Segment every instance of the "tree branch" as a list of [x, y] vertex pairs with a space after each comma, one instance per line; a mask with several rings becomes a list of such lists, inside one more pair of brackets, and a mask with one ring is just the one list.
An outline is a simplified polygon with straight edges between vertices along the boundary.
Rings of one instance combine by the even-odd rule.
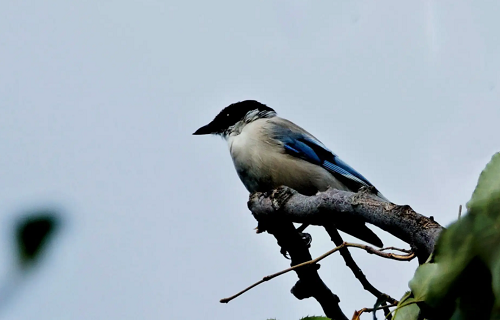
[[287, 187], [280, 187], [268, 195], [264, 193], [256, 193], [251, 196], [248, 205], [254, 216], [259, 222], [274, 217], [285, 221], [325, 226], [336, 221], [341, 224], [345, 220], [356, 218], [372, 224], [390, 233], [408, 244], [418, 257], [419, 263], [424, 263], [433, 251], [435, 242], [443, 227], [434, 221], [433, 217], [428, 218], [417, 213], [407, 205], [397, 205], [379, 200], [367, 191], [361, 191], [357, 193], [332, 189], [308, 197], [300, 194], [294, 190]]
[[[295, 269], [299, 279], [290, 292], [300, 300], [312, 297], [316, 299], [320, 304], [326, 316], [334, 320], [347, 320], [347, 318], [339, 307], [340, 298], [331, 291], [321, 279], [317, 271], [319, 265], [314, 264]], [[307, 245], [297, 231], [292, 222], [283, 221], [270, 216], [259, 219], [259, 225], [264, 225], [266, 230], [276, 238], [280, 246], [289, 253], [291, 260], [291, 266], [297, 265], [312, 259]]]
[[393, 305], [388, 305], [375, 308], [364, 308], [358, 311], [355, 311], [353, 316], [352, 320], [359, 320], [362, 313], [369, 312], [373, 312], [382, 309], [391, 307], [395, 307], [398, 305], [396, 304], [391, 304]]

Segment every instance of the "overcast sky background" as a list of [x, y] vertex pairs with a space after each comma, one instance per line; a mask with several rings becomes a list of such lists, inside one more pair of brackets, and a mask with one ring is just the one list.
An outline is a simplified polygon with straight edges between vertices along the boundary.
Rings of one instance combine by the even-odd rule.
[[[315, 300], [298, 301], [288, 292], [297, 279], [293, 272], [265, 283], [226, 305], [217, 302], [267, 275], [288, 267], [272, 235], [254, 233], [255, 221], [246, 205], [248, 194], [235, 173], [226, 145], [220, 138], [190, 135], [228, 104], [245, 99], [257, 99], [312, 133], [370, 180], [394, 203], [406, 204], [446, 225], [456, 219], [459, 205], [468, 202], [482, 168], [500, 148], [500, 2], [494, 1], [235, 1], [4, 1], [0, 6], [0, 277], [7, 280], [13, 267], [11, 231], [13, 220], [25, 210], [47, 206], [61, 209], [66, 223], [37, 270], [28, 276], [14, 296], [0, 310], [1, 319], [261, 319], [276, 318], [285, 320], [323, 313]], [[372, 306], [376, 299], [363, 290], [338, 254], [321, 263], [320, 275], [341, 299], [341, 306], [348, 317], [357, 309]], [[352, 250], [355, 257], [370, 281], [380, 290], [400, 299], [418, 263], [393, 262]], [[312, 227], [314, 257], [334, 247], [322, 230]], [[406, 245], [379, 231], [386, 245]]]

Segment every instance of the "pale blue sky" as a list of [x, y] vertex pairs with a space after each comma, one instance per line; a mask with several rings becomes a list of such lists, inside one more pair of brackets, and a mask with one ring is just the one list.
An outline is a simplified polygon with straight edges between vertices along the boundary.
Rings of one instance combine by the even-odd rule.
[[[499, 148], [500, 126], [500, 2], [488, 1], [363, 2], [359, 1], [132, 1], [11, 1], [0, 4], [0, 213], [1, 222], [0, 271], [7, 278], [12, 260], [7, 230], [18, 213], [27, 208], [51, 204], [65, 209], [67, 224], [37, 272], [31, 274], [6, 309], [0, 310], [2, 319], [253, 319], [298, 319], [303, 316], [323, 313], [315, 300], [297, 301], [289, 292], [297, 277], [291, 273], [262, 285], [226, 305], [217, 302], [263, 277], [288, 266], [271, 235], [253, 233], [256, 223], [246, 206], [247, 193], [234, 171], [225, 143], [216, 137], [193, 137], [190, 133], [213, 118], [224, 107], [239, 100], [256, 99], [274, 108], [278, 113], [304, 127], [376, 185], [393, 202], [405, 204], [445, 225], [457, 218], [458, 206], [469, 199], [481, 170]], [[338, 255], [322, 262], [321, 276], [341, 299], [341, 306], [349, 317], [357, 309], [373, 305], [375, 299], [362, 289]], [[359, 252], [352, 252], [367, 276], [379, 289], [397, 298], [403, 294], [417, 264], [387, 261]], [[314, 257], [333, 247], [331, 241], [317, 228], [312, 228]], [[403, 245], [398, 240], [379, 232], [387, 245]]]

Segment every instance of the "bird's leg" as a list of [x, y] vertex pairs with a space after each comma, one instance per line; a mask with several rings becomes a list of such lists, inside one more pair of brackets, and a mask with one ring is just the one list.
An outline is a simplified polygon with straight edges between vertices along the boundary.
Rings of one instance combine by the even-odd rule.
[[[305, 244], [308, 249], [312, 241], [312, 236], [308, 233], [302, 232], [310, 225], [306, 223], [300, 226], [300, 227], [296, 229], [300, 237]], [[257, 233], [261, 233], [267, 230], [266, 226], [260, 221], [255, 229]], [[261, 193], [265, 197], [271, 197], [275, 192], [275, 190], [268, 190]], [[287, 250], [282, 246], [280, 252], [285, 258], [290, 259]], [[281, 193], [277, 192], [278, 195], [277, 198], [285, 196], [285, 199], [288, 199], [290, 195], [290, 192], [283, 192]], [[283, 201], [286, 202], [286, 200]]]
[[[310, 225], [305, 223], [296, 229], [300, 236], [303, 242], [306, 244], [307, 248], [310, 248], [310, 245], [312, 241], [312, 236], [308, 233], [304, 233], [303, 231]], [[280, 252], [286, 259], [290, 259], [288, 255], [288, 253], [286, 249], [282, 247], [280, 251]]]

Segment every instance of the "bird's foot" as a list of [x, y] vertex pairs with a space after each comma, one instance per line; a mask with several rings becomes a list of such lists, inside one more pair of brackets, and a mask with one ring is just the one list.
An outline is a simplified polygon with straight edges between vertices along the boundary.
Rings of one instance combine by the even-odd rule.
[[[302, 240], [305, 244], [307, 248], [310, 248], [312, 241], [312, 237], [309, 233], [305, 233], [299, 232], [299, 234]], [[288, 252], [284, 247], [281, 247], [280, 252], [286, 259], [290, 259]]]

